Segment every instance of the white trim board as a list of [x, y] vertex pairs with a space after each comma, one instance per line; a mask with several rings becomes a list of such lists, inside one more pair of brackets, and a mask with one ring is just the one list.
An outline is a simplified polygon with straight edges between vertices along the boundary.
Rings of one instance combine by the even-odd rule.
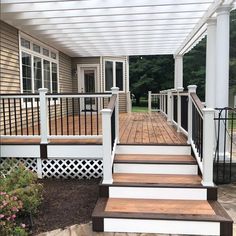
[[130, 219], [108, 218], [104, 218], [104, 232], [126, 232], [149, 233], [178, 234], [195, 235], [209, 235], [213, 236], [220, 235], [220, 222], [214, 222], [192, 221], [188, 221], [180, 220], [182, 221], [172, 220], [157, 220], [135, 219]]
[[160, 145], [156, 146], [148, 145], [118, 145], [116, 150], [116, 154], [150, 154], [169, 155], [191, 155], [191, 146], [171, 145]]
[[157, 174], [180, 174], [193, 175], [197, 175], [198, 173], [198, 166], [193, 164], [194, 165], [174, 164], [139, 164], [119, 163], [115, 163], [114, 166], [114, 173], [128, 173]]
[[160, 188], [154, 187], [156, 188], [150, 187], [130, 187], [110, 186], [109, 189], [109, 197], [112, 198], [125, 198], [146, 199], [160, 199], [181, 200], [207, 200], [207, 189], [201, 188]]
[[1, 145], [0, 148], [1, 148], [0, 155], [2, 157], [21, 157], [26, 158], [31, 157], [29, 158], [36, 157], [34, 158], [40, 157], [40, 146], [39, 144], [31, 145], [16, 145], [12, 144], [14, 145]]

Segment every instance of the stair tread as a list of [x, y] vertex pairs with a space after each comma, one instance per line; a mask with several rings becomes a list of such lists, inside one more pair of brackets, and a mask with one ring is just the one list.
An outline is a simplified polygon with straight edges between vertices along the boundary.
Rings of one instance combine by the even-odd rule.
[[99, 198], [93, 213], [92, 217], [124, 218], [143, 219], [170, 219], [176, 220], [217, 221], [225, 221], [232, 222], [232, 220], [220, 204], [216, 201], [192, 200], [156, 200], [151, 199], [111, 198]]
[[196, 185], [201, 186], [201, 177], [197, 175], [188, 175], [168, 174], [146, 174], [126, 173], [113, 173], [113, 183], [116, 184], [120, 183], [127, 184], [148, 184], [173, 185]]
[[177, 164], [196, 164], [196, 160], [190, 155], [153, 155], [135, 154], [116, 154], [114, 161], [116, 163], [141, 163], [145, 164], [156, 163], [160, 163], [166, 164], [170, 163]]

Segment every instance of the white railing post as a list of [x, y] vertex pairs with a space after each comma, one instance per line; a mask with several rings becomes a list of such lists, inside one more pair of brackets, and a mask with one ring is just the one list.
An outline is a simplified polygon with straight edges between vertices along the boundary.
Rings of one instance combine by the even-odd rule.
[[152, 110], [151, 105], [151, 101], [152, 103], [151, 97], [151, 93], [153, 92], [149, 91], [148, 92], [148, 112], [151, 113], [151, 108]]
[[112, 175], [112, 168], [111, 151], [112, 153], [111, 144], [111, 118], [112, 110], [110, 109], [103, 109], [102, 111], [101, 109], [102, 117], [102, 127], [103, 145], [103, 184], [110, 184], [113, 182]]
[[117, 140], [117, 143], [119, 143], [119, 88], [117, 87], [113, 87], [111, 88], [112, 94], [113, 94], [117, 96], [116, 100], [115, 111], [115, 136]]
[[160, 107], [160, 111], [163, 112], [163, 96], [162, 91], [160, 91], [160, 96], [159, 94], [160, 99], [160, 103], [159, 101]]
[[173, 123], [174, 119], [174, 97], [173, 93], [177, 92], [177, 90], [175, 89], [171, 89], [171, 120]]
[[170, 122], [172, 121], [172, 94], [171, 90], [167, 90], [167, 121]]
[[214, 186], [213, 179], [213, 165], [214, 145], [214, 141], [215, 135], [214, 130], [215, 132], [214, 121], [214, 109], [210, 108], [203, 108], [203, 168], [202, 185], [205, 186]]
[[40, 88], [39, 90], [38, 88], [39, 94], [40, 112], [40, 126], [41, 140], [41, 144], [45, 144], [48, 143], [48, 110], [47, 103], [46, 94], [48, 91], [48, 89], [46, 88]]
[[164, 110], [163, 108], [164, 114], [167, 114], [166, 107], [166, 91], [163, 91], [164, 95], [163, 96], [163, 102]]
[[188, 143], [191, 144], [192, 138], [192, 104], [191, 93], [196, 93], [197, 86], [195, 85], [190, 85], [186, 88], [188, 88]]
[[180, 87], [178, 88], [177, 89], [177, 126], [178, 124], [177, 128], [177, 132], [180, 132], [181, 122], [181, 98], [180, 94], [183, 90], [185, 88]]

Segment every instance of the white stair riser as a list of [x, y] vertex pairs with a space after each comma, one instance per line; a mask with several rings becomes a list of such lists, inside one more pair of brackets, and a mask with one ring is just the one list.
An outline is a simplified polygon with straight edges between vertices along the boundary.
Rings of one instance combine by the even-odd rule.
[[133, 145], [118, 145], [116, 150], [116, 154], [150, 154], [169, 155], [191, 155], [191, 147], [189, 146], [175, 146], [167, 145], [169, 146], [164, 145], [154, 146], [148, 145], [150, 146], [141, 145], [143, 146]]
[[114, 173], [133, 173], [152, 174], [188, 174], [193, 175], [198, 174], [198, 169], [197, 165], [193, 165], [175, 164], [138, 164], [120, 163], [114, 163]]
[[174, 234], [197, 235], [220, 235], [220, 223], [216, 222], [193, 221], [189, 221], [165, 220], [158, 220], [136, 219], [131, 219], [109, 218], [104, 218], [104, 232], [117, 232], [140, 233], [151, 233], [170, 234]]
[[160, 199], [181, 200], [207, 200], [207, 189], [199, 188], [166, 188], [160, 187], [162, 188], [154, 187], [156, 188], [150, 187], [120, 187], [116, 186], [118, 187], [109, 187], [109, 197], [112, 198], [125, 198], [146, 199]]

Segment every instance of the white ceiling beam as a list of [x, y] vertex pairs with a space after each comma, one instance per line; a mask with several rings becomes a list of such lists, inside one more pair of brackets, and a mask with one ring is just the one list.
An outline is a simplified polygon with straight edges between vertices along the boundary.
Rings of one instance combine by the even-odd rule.
[[[198, 40], [201, 35], [198, 36], [198, 33], [205, 24], [208, 19], [215, 13], [218, 7], [222, 4], [224, 0], [216, 0], [209, 8], [204, 14], [203, 16], [199, 22], [190, 33], [183, 43], [178, 49], [175, 53], [176, 55], [180, 54], [181, 55], [185, 54], [186, 50], [190, 47], [191, 47], [191, 44], [193, 44]], [[196, 35], [197, 37], [195, 37]], [[194, 41], [193, 39], [194, 37]]]
[[78, 4], [78, 1], [73, 1], [67, 0], [69, 1], [57, 1], [33, 2], [31, 1], [27, 2], [23, 2], [19, 1], [14, 3], [15, 4], [9, 3], [12, 1], [5, 2], [7, 1], [2, 1], [2, 12], [6, 13], [27, 12], [31, 12], [58, 11], [80, 10], [84, 10], [93, 9], [91, 10], [100, 9], [106, 9], [108, 10], [116, 8], [122, 9], [124, 8], [145, 7], [177, 6], [197, 5], [206, 5], [212, 2], [209, 0], [177, 0], [179, 1], [173, 0], [161, 0], [157, 1], [149, 0], [129, 0], [103, 1], [102, 4], [98, 1], [80, 1]]
[[[116, 9], [104, 10], [97, 9], [89, 10], [78, 10], [56, 11], [52, 11], [54, 10], [49, 11], [37, 12], [38, 11], [33, 12], [13, 13], [4, 13], [4, 11], [1, 12], [1, 16], [5, 19], [12, 19], [10, 18], [19, 19], [40, 19], [51, 18], [70, 17], [74, 17], [78, 16], [83, 17], [95, 17], [103, 16], [107, 17], [120, 16], [129, 16], [143, 14], [162, 14], [185, 13], [190, 13], [194, 14], [196, 12], [200, 12], [204, 13], [209, 5], [207, 4], [205, 5], [201, 5], [194, 7], [189, 5], [185, 6], [162, 6], [144, 7], [136, 8], [138, 7], [123, 8], [122, 10], [115, 8]], [[53, 5], [52, 8], [53, 10]]]

